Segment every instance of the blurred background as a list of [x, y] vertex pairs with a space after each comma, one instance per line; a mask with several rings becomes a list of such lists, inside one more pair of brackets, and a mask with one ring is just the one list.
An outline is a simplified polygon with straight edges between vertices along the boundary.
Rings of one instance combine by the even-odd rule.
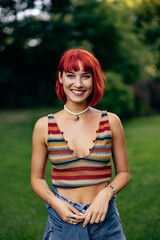
[[[129, 185], [120, 195], [119, 207], [125, 232], [128, 240], [160, 240], [159, 230], [160, 224], [160, 209], [158, 205], [160, 198], [158, 188], [160, 184], [159, 176], [160, 164], [160, 139], [159, 135], [160, 131], [160, 0], [154, 0], [43, 0], [0, 0], [0, 187], [1, 191], [0, 204], [0, 239], [4, 240], [25, 239], [37, 240], [42, 238], [47, 214], [44, 203], [37, 197], [33, 193], [30, 186], [30, 171], [31, 139], [34, 123], [40, 117], [60, 109], [64, 106], [57, 97], [55, 91], [55, 85], [59, 60], [65, 51], [70, 48], [82, 47], [92, 52], [100, 61], [107, 80], [107, 84], [103, 100], [96, 107], [100, 109], [106, 109], [117, 114], [122, 120], [124, 126], [131, 172], [131, 180]], [[46, 177], [50, 184], [50, 166], [48, 166]]]
[[108, 93], [106, 92], [101, 105], [109, 110], [111, 110], [124, 118], [155, 113], [160, 113], [160, 72], [159, 68], [160, 64], [160, 4], [159, 0], [120, 0], [116, 1], [112, 0], [60, 0], [56, 1], [48, 0], [0, 0], [0, 53], [1, 57], [0, 68], [0, 108], [24, 108], [42, 106], [59, 106], [54, 90], [55, 86], [58, 63], [63, 52], [69, 48], [83, 47], [95, 54], [102, 66], [108, 81]]

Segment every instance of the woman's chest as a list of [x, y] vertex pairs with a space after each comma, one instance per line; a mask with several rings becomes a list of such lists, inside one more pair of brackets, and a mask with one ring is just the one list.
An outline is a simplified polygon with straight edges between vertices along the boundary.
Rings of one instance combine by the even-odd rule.
[[56, 120], [52, 115], [49, 120], [48, 131], [48, 151], [52, 162], [59, 161], [67, 161], [73, 159], [86, 159], [90, 158], [99, 159], [105, 159], [110, 158], [111, 152], [111, 141], [112, 141], [110, 128], [106, 113], [103, 113], [100, 117], [95, 120], [90, 119], [89, 121], [85, 119], [77, 122], [75, 121], [65, 120], [61, 118]]
[[67, 125], [62, 127], [63, 129], [63, 136], [68, 146], [74, 153], [74, 155], [81, 158], [86, 156], [89, 155], [90, 150], [93, 146], [97, 135], [98, 127], [99, 129], [99, 124], [92, 122], [87, 122], [89, 123], [85, 123], [81, 124], [82, 123], [76, 124], [77, 123], [67, 124]]

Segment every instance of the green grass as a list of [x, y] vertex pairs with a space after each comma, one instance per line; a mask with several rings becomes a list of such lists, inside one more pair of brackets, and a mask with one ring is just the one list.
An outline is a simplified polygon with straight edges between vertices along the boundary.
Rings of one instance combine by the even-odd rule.
[[[0, 240], [40, 240], [42, 237], [47, 217], [47, 212], [45, 208], [45, 203], [36, 196], [31, 189], [30, 184], [30, 169], [31, 147], [31, 140], [33, 127], [35, 122], [39, 117], [51, 112], [51, 109], [38, 110], [6, 111], [0, 112]], [[160, 239], [159, 226], [160, 228], [160, 209], [159, 205], [160, 195], [159, 189], [160, 183], [160, 116], [153, 116], [151, 117], [136, 119], [124, 122], [125, 135], [131, 174], [131, 179], [129, 184], [123, 191], [118, 194], [118, 205], [125, 233], [128, 240], [156, 240]], [[51, 187], [50, 173], [52, 168], [48, 163], [47, 172], [47, 181]]]

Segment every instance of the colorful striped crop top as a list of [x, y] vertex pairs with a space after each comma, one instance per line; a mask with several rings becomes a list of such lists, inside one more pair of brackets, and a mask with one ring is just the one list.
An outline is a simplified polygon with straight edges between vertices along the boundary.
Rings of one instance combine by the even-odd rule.
[[111, 131], [108, 118], [107, 111], [102, 111], [101, 118], [99, 124], [99, 129], [95, 132], [97, 133], [96, 138], [93, 146], [90, 150], [89, 155], [83, 158], [75, 157], [73, 150], [70, 149], [67, 143], [64, 138], [63, 134], [60, 130], [56, 121], [53, 114], [48, 115], [48, 152], [51, 164], [52, 164], [52, 182], [53, 186], [63, 188], [74, 188], [78, 187], [89, 186], [109, 181], [111, 177], [111, 164], [112, 146], [112, 142]]

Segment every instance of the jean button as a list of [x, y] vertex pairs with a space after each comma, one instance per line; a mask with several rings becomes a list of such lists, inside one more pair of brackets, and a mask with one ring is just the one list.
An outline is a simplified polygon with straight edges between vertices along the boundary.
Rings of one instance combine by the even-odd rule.
[[87, 210], [88, 206], [84, 206], [84, 208], [82, 209]]

